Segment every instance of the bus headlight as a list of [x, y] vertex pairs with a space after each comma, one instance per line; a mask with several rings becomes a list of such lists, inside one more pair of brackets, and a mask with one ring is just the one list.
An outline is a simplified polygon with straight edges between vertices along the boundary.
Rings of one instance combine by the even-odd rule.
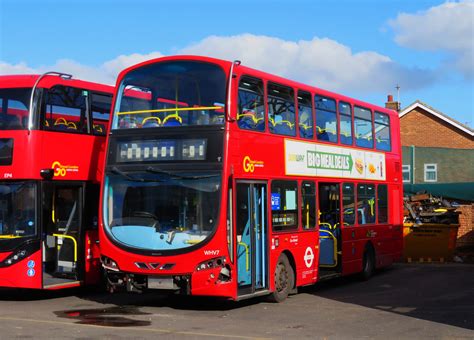
[[32, 254], [36, 251], [39, 250], [39, 242], [35, 241], [30, 241], [22, 245], [17, 249], [14, 251], [0, 263], [0, 267], [5, 267], [10, 266], [24, 259]]
[[109, 270], [118, 272], [120, 270], [117, 263], [113, 260], [110, 258], [106, 256], [101, 256], [101, 261], [102, 265], [104, 268]]
[[200, 271], [204, 270], [211, 269], [219, 267], [224, 267], [226, 259], [224, 258], [226, 257], [217, 257], [219, 258], [215, 258], [207, 260], [198, 264], [196, 268], [196, 271]]

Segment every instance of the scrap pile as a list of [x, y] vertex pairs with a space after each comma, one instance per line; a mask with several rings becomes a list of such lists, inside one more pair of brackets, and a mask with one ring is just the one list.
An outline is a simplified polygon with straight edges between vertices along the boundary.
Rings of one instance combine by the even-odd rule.
[[421, 193], [409, 197], [405, 197], [404, 202], [404, 216], [405, 222], [410, 222], [418, 224], [425, 223], [455, 224], [459, 224], [459, 212], [454, 211], [458, 208], [457, 204], [453, 204], [446, 200], [438, 197], [434, 197], [427, 193]]

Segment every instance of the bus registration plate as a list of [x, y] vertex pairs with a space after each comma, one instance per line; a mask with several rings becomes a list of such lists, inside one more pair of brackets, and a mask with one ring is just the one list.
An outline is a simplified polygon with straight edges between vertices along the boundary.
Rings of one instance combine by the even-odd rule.
[[153, 277], [149, 276], [148, 279], [148, 289], [176, 289], [178, 288], [174, 283], [173, 277]]

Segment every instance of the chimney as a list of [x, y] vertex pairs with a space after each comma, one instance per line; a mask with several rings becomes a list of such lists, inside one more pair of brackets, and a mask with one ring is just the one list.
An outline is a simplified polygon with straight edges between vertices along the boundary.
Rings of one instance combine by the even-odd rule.
[[400, 111], [400, 104], [399, 102], [395, 102], [393, 98], [393, 95], [389, 94], [387, 97], [387, 101], [385, 104], [385, 106], [386, 108], [394, 110], [398, 112]]

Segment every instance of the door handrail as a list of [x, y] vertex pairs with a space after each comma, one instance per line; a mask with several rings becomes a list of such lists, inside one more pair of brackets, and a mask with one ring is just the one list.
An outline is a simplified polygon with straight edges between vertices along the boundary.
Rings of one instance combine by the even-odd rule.
[[75, 238], [71, 236], [62, 234], [53, 234], [54, 237], [61, 238], [69, 239], [73, 241], [74, 247], [74, 262], [77, 262], [77, 242]]
[[245, 248], [246, 260], [246, 271], [249, 271], [249, 266], [250, 268], [249, 261], [249, 247], [246, 243], [242, 242], [238, 242], [238, 245], [240, 245], [244, 247]]

